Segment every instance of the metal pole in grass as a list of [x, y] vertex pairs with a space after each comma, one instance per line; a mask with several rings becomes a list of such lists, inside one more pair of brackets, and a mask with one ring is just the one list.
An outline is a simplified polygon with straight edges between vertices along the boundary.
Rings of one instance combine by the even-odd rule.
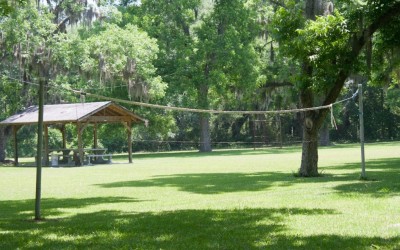
[[37, 153], [37, 162], [36, 181], [36, 185], [35, 208], [35, 220], [40, 220], [41, 218], [40, 208], [41, 202], [41, 180], [42, 160], [43, 138], [43, 118], [44, 86], [44, 78], [40, 76], [39, 85], [39, 101], [38, 124], [38, 130]]
[[363, 108], [363, 97], [362, 84], [358, 84], [359, 102], [359, 111], [360, 129], [360, 133], [361, 153], [361, 165], [362, 169], [361, 174], [361, 179], [366, 179], [365, 166], [365, 161], [364, 142], [364, 127]]

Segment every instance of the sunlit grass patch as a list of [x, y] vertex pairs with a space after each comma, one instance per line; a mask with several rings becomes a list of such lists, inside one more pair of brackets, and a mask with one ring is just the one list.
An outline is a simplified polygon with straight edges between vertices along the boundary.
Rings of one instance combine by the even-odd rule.
[[41, 213], [45, 219], [39, 222], [34, 222], [35, 167], [0, 167], [1, 184], [0, 189], [0, 249], [184, 249], [374, 249], [400, 249], [400, 190], [399, 185], [400, 147], [399, 143], [367, 145], [367, 176], [375, 181], [359, 181], [360, 167], [358, 145], [328, 147], [321, 149], [319, 164], [324, 173], [320, 178], [295, 178], [292, 173], [299, 167], [301, 154], [300, 148], [244, 150], [222, 150], [204, 154], [188, 152], [145, 154], [134, 154], [134, 164], [123, 163], [123, 155], [118, 163], [75, 168], [43, 168]]

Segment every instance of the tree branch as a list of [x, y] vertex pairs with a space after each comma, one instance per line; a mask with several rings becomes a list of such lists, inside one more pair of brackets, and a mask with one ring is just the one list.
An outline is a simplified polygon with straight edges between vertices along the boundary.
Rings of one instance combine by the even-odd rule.
[[61, 0], [55, 7], [53, 10], [53, 14], [57, 16], [58, 16], [59, 13], [61, 9], [61, 5], [63, 4], [64, 0]]
[[285, 87], [292, 87], [295, 85], [292, 83], [287, 81], [279, 82], [273, 82], [275, 81], [270, 82], [266, 81], [268, 82], [265, 82], [263, 86], [260, 87], [264, 88], [268, 88]]
[[54, 30], [53, 34], [56, 34], [61, 31], [62, 27], [65, 27], [66, 23], [70, 20], [70, 17], [66, 17], [63, 21], [58, 24], [56, 29]]
[[[391, 8], [384, 12], [377, 18], [366, 28], [360, 33], [349, 40], [349, 44], [352, 49], [348, 56], [344, 60], [343, 65], [348, 65], [348, 67], [344, 67], [339, 71], [337, 76], [333, 88], [329, 92], [324, 100], [323, 105], [328, 105], [332, 103], [337, 99], [344, 84], [349, 75], [353, 65], [365, 44], [369, 41], [377, 30], [383, 27], [388, 24], [396, 17], [400, 17], [400, 2], [396, 2]], [[323, 121], [328, 110], [326, 109], [320, 112], [318, 116], [317, 121], [318, 125], [322, 124]]]

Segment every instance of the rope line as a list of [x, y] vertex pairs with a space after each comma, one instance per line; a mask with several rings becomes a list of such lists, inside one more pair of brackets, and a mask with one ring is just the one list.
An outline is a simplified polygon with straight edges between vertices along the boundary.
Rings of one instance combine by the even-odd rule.
[[162, 109], [167, 110], [181, 111], [198, 113], [221, 114], [280, 114], [289, 113], [304, 112], [331, 108], [332, 106], [342, 102], [344, 102], [354, 98], [358, 92], [354, 93], [352, 97], [347, 98], [331, 104], [315, 107], [305, 108], [301, 108], [286, 110], [264, 111], [228, 111], [220, 110], [200, 109], [188, 108], [169, 106], [154, 104], [132, 101], [115, 98], [102, 96], [102, 95], [93, 94], [76, 90], [70, 90], [77, 94], [90, 96], [101, 99], [121, 103], [145, 107]]
[[[355, 98], [358, 94], [358, 90], [350, 97], [330, 104], [316, 107], [305, 108], [301, 108], [281, 110], [259, 111], [242, 111], [238, 110], [234, 111], [216, 110], [210, 109], [200, 109], [180, 107], [160, 105], [127, 100], [116, 98], [108, 97], [79, 90], [72, 89], [61, 86], [49, 85], [50, 87], [55, 88], [67, 90], [72, 92], [81, 96], [89, 96], [104, 100], [111, 101], [118, 103], [122, 103], [130, 105], [167, 110], [180, 111], [198, 113], [221, 114], [279, 114], [292, 113], [312, 111], [317, 110], [328, 109], [332, 110], [332, 106]], [[39, 85], [35, 83], [19, 80], [6, 75], [2, 75], [10, 79], [34, 85]]]

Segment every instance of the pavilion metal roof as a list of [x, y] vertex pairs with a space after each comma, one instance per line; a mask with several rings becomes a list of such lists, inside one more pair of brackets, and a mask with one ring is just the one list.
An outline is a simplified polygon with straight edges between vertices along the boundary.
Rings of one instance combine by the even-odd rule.
[[[125, 108], [109, 101], [105, 102], [93, 102], [85, 103], [63, 104], [44, 105], [43, 122], [47, 124], [59, 124], [84, 122], [91, 123], [124, 122], [122, 121], [131, 122], [145, 122], [146, 120], [136, 115], [132, 112]], [[32, 106], [10, 117], [5, 120], [0, 122], [0, 125], [25, 125], [38, 123], [38, 106]]]

